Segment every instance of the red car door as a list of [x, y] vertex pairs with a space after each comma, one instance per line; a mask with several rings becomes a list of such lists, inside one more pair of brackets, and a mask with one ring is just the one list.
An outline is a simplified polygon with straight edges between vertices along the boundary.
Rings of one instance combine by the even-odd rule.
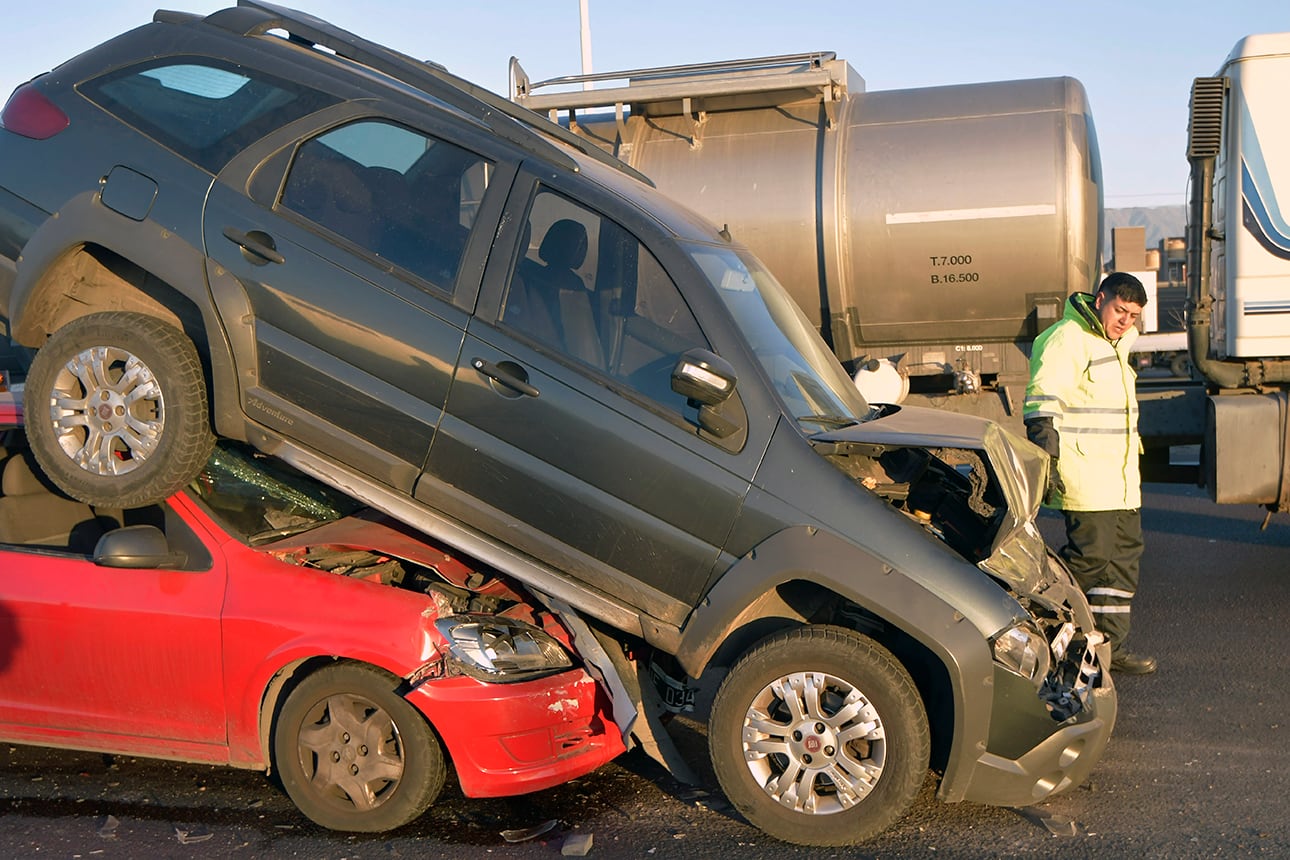
[[214, 563], [204, 570], [142, 570], [99, 567], [86, 557], [6, 546], [0, 548], [0, 723], [8, 724], [5, 735], [37, 741], [60, 739], [77, 746], [210, 760], [225, 758], [226, 729], [220, 620], [226, 580], [225, 567], [217, 550]]

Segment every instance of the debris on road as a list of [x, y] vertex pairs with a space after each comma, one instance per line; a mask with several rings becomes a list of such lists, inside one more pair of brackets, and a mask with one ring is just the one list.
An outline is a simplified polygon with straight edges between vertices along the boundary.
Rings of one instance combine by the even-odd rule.
[[177, 838], [180, 844], [192, 844], [206, 841], [212, 837], [213, 833], [207, 829], [201, 826], [190, 828], [179, 826], [175, 826], [174, 830]]
[[98, 829], [98, 834], [101, 838], [108, 839], [116, 839], [116, 831], [119, 826], [119, 821], [115, 816], [108, 814]]
[[593, 841], [593, 834], [585, 833], [587, 834], [573, 834], [567, 837], [562, 844], [561, 851], [562, 856], [574, 856], [579, 857], [586, 856], [591, 852]]
[[551, 831], [557, 826], [559, 820], [553, 819], [528, 828], [503, 830], [500, 834], [507, 842], [514, 843], [526, 841]]

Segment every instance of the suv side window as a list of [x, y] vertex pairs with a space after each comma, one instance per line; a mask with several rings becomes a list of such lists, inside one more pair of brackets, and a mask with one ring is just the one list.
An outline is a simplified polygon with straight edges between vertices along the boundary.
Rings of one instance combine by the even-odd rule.
[[671, 390], [670, 373], [681, 353], [694, 347], [710, 348], [694, 316], [672, 279], [640, 240], [622, 226], [552, 191], [541, 189], [535, 199], [522, 237], [522, 256], [512, 275], [500, 321], [526, 336], [618, 380], [644, 396], [679, 413], [686, 401]]
[[84, 83], [79, 89], [87, 98], [177, 153], [213, 173], [218, 173], [234, 155], [261, 137], [287, 123], [339, 101], [338, 97], [241, 67], [234, 67], [212, 58], [169, 58], [116, 71]]
[[453, 285], [467, 239], [492, 172], [492, 165], [481, 157], [455, 145], [389, 122], [370, 120], [345, 125], [305, 142], [297, 152], [284, 188], [281, 205], [403, 269], [447, 290]]

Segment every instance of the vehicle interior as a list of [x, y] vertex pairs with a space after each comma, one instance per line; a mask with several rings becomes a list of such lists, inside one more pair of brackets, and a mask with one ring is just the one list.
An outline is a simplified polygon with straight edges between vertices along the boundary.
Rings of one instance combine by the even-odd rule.
[[100, 539], [110, 531], [129, 525], [152, 525], [167, 533], [167, 511], [157, 505], [127, 510], [98, 509], [64, 495], [42, 472], [26, 442], [26, 438], [21, 429], [0, 430], [0, 543], [63, 551], [81, 555], [92, 555]]

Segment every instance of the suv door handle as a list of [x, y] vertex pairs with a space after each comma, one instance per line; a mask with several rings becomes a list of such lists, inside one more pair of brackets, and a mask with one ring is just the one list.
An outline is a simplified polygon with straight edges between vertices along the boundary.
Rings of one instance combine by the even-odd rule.
[[473, 358], [471, 364], [476, 370], [485, 376], [501, 385], [521, 394], [533, 397], [541, 396], [539, 390], [527, 382], [527, 376], [520, 367], [509, 362], [505, 362], [500, 366], [479, 358]]
[[222, 230], [224, 236], [242, 248], [246, 259], [254, 265], [263, 265], [267, 262], [281, 264], [285, 262], [285, 258], [277, 251], [271, 236], [261, 231], [244, 232], [231, 227], [226, 227]]

